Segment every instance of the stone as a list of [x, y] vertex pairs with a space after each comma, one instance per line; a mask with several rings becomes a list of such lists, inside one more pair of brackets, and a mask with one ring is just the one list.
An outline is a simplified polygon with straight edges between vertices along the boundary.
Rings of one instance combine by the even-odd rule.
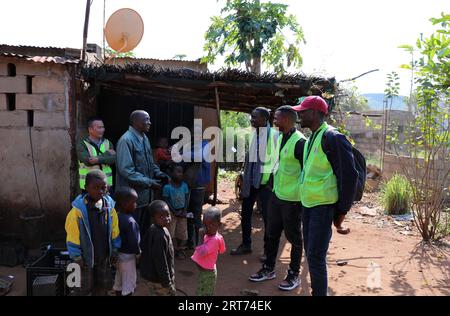
[[375, 208], [361, 207], [359, 213], [364, 216], [369, 216], [373, 217], [377, 215], [377, 210]]

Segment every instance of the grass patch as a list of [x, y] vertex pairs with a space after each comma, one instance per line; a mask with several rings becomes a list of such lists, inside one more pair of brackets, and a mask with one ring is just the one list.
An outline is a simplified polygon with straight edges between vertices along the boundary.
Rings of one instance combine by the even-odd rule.
[[381, 191], [381, 203], [388, 215], [400, 215], [408, 213], [410, 211], [411, 203], [411, 186], [408, 180], [404, 176], [396, 174], [387, 182], [382, 184]]

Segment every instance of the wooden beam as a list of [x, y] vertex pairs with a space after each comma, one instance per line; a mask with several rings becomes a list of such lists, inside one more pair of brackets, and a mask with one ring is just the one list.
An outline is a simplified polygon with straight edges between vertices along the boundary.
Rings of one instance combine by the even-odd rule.
[[[215, 206], [217, 204], [218, 178], [218, 172], [219, 164], [217, 160], [217, 158], [215, 162], [214, 189], [214, 193], [213, 204], [211, 205]], [[221, 129], [220, 107], [220, 102], [219, 98], [218, 87], [214, 87], [215, 92], [216, 104], [216, 108], [218, 124], [219, 129]], [[215, 148], [215, 152], [219, 147], [220, 149], [220, 139], [218, 139], [218, 143], [216, 147]], [[219, 153], [216, 152], [216, 156], [217, 157]]]

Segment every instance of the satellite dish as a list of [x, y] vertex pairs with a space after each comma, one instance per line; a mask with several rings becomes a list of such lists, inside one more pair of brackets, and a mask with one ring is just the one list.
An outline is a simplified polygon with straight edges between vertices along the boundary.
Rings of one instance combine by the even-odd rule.
[[134, 10], [128, 8], [124, 8], [118, 10], [111, 15], [108, 20], [104, 31], [106, 39], [110, 47], [119, 53], [128, 52], [134, 49], [140, 42], [143, 36], [144, 28], [144, 24], [140, 15]]

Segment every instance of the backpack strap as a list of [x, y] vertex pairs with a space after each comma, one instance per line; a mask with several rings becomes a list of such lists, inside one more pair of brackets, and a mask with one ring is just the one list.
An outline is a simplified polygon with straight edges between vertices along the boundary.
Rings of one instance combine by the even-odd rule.
[[330, 144], [329, 146], [330, 141], [329, 137], [332, 132], [332, 128], [330, 127], [328, 127], [326, 131], [323, 134], [323, 136], [321, 142], [322, 149], [325, 154], [326, 154], [327, 158], [331, 165], [330, 154], [331, 156]]

